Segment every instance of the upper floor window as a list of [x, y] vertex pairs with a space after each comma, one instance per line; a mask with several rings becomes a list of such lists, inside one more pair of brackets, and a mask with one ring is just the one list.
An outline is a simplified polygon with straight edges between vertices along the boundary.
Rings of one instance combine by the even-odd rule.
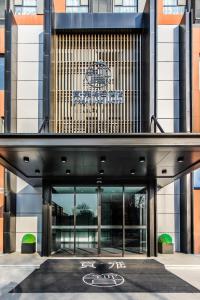
[[5, 17], [5, 0], [2, 1], [0, 0], [0, 20], [3, 20]]
[[138, 9], [138, 0], [114, 0], [114, 12], [119, 13], [127, 13], [131, 12], [136, 13]]
[[14, 7], [14, 13], [17, 15], [33, 15], [37, 14], [37, 0], [15, 0]]
[[200, 169], [198, 169], [194, 171], [193, 174], [193, 188], [196, 189], [200, 189]]
[[88, 13], [88, 0], [66, 0], [66, 12], [69, 13]]
[[163, 0], [163, 5], [164, 3], [163, 9], [163, 13], [166, 14], [183, 14], [185, 10], [186, 2], [186, 0]]
[[4, 90], [4, 57], [2, 56], [0, 56], [0, 90]]

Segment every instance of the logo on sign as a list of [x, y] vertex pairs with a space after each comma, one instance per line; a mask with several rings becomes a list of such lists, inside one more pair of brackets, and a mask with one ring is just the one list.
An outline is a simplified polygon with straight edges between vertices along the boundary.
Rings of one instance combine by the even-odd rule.
[[113, 273], [110, 273], [98, 274], [91, 273], [86, 275], [83, 278], [83, 282], [88, 285], [98, 287], [113, 287], [121, 285], [124, 283], [124, 279], [121, 275]]
[[90, 86], [90, 90], [84, 91], [73, 91], [73, 103], [76, 104], [118, 104], [123, 103], [123, 91], [115, 90], [108, 90], [108, 86], [111, 82], [111, 71], [108, 67], [105, 62], [101, 61], [97, 62], [93, 62], [90, 67], [86, 70], [85, 79], [87, 83]]
[[87, 69], [86, 74], [86, 80], [89, 85], [93, 87], [98, 89], [108, 85], [111, 81], [111, 71], [108, 67], [104, 62], [100, 61], [101, 62], [93, 62], [93, 64]]

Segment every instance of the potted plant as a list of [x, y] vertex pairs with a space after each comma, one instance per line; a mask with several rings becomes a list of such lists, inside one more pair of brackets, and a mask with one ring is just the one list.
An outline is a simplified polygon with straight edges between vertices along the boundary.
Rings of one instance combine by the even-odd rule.
[[168, 234], [165, 233], [165, 234], [160, 235], [158, 241], [158, 252], [162, 254], [173, 254], [174, 252], [173, 250], [174, 246], [172, 241], [172, 237]]
[[34, 235], [32, 234], [25, 234], [22, 239], [21, 252], [21, 253], [26, 254], [35, 253], [36, 249], [36, 239]]

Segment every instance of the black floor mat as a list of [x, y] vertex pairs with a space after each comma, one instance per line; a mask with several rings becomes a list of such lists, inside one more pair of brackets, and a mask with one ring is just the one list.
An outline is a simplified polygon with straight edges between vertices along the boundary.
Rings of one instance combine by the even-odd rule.
[[91, 260], [84, 259], [82, 260], [74, 259], [70, 260], [60, 259], [51, 259], [44, 262], [39, 269], [30, 274], [27, 278], [14, 288], [11, 292], [18, 293], [107, 293], [143, 293], [147, 292], [154, 293], [199, 293], [200, 291], [170, 272], [165, 269], [164, 265], [154, 260], [140, 259], [127, 260], [119, 259], [103, 260], [99, 259]]

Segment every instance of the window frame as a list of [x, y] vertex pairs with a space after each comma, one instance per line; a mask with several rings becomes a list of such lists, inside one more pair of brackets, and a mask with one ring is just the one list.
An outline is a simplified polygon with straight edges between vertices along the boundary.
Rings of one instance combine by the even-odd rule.
[[[87, 5], [83, 4], [82, 6], [81, 2], [83, 0], [78, 0], [79, 4], [80, 5], [72, 5], [74, 6], [70, 5], [67, 5], [68, 0], [65, 0], [65, 12], [67, 13], [89, 13], [89, 0], [88, 0], [88, 4]], [[79, 8], [87, 8], [87, 11], [88, 12], [84, 11], [86, 12], [80, 12], [79, 10], [78, 12]], [[76, 10], [77, 9], [77, 11], [72, 11], [71, 12], [66, 10], [68, 10], [68, 8], [74, 9], [73, 8]]]
[[[3, 74], [2, 78], [2, 82], [0, 79], [0, 91], [1, 91], [5, 89], [5, 77], [4, 79], [5, 73], [5, 56], [0, 54], [0, 67], [1, 65], [1, 58], [3, 62], [2, 66], [3, 64], [3, 69], [2, 76]], [[1, 73], [1, 67], [0, 69], [0, 75]]]
[[[115, 4], [115, 0], [113, 0], [113, 13], [128, 13], [128, 11], [126, 11], [124, 10], [123, 12], [123, 8], [131, 9], [132, 7], [132, 9], [135, 8], [135, 11], [133, 12], [132, 13], [137, 13], [138, 11], [138, 1], [140, 0], [134, 0], [136, 3], [136, 5], [124, 5], [124, 0], [121, 0], [122, 4], [123, 5], [117, 5]], [[122, 8], [122, 11], [118, 11], [114, 10], [117, 8]], [[130, 12], [131, 14], [131, 10]]]
[[[24, 4], [26, 0], [22, 0], [22, 5], [14, 5], [14, 14], [17, 15], [36, 15], [37, 13], [37, 8], [38, 0], [35, 0], [35, 5], [29, 5], [25, 4], [27, 5]], [[32, 12], [30, 13], [25, 13], [23, 12], [27, 9], [30, 9], [30, 12], [32, 8]], [[18, 9], [22, 11], [20, 13], [16, 13], [16, 9], [17, 11]]]
[[[181, 5], [180, 3], [179, 5], [179, 0], [175, 0], [176, 2], [176, 4], [165, 4], [165, 0], [163, 0], [163, 14], [169, 15], [170, 14], [176, 15], [179, 14], [184, 14], [185, 9], [186, 7], [186, 3]], [[171, 12], [168, 11], [172, 10], [171, 11]], [[173, 10], [174, 8], [174, 12]], [[180, 8], [180, 12], [179, 10]], [[175, 11], [176, 10], [178, 11]]]

